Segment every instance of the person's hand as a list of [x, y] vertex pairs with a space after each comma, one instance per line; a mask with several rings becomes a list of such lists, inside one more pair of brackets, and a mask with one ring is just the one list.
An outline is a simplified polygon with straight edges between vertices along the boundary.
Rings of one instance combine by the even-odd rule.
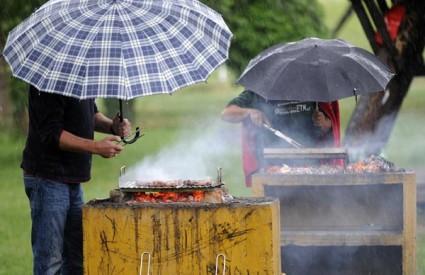
[[264, 113], [256, 109], [248, 109], [247, 114], [247, 115], [252, 122], [257, 126], [262, 127], [264, 123], [265, 124], [270, 125], [270, 123]]
[[94, 153], [100, 155], [105, 158], [110, 158], [114, 157], [120, 153], [123, 149], [123, 146], [120, 145], [116, 142], [120, 142], [120, 138], [116, 136], [109, 136], [99, 141], [95, 141], [94, 146]]
[[332, 123], [330, 119], [326, 117], [324, 113], [316, 110], [317, 111], [314, 111], [312, 118], [314, 125], [322, 130], [322, 132], [327, 132], [332, 127]]
[[122, 137], [126, 137], [130, 135], [131, 131], [131, 124], [128, 119], [123, 119], [123, 122], [120, 122], [120, 119], [118, 114], [113, 118], [112, 129], [114, 134], [119, 136]]

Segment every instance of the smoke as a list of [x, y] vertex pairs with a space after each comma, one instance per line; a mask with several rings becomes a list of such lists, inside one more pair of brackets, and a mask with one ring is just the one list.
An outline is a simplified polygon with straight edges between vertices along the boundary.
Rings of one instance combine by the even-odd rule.
[[[396, 119], [394, 114], [385, 116], [379, 121], [378, 125], [374, 131], [361, 136], [351, 137], [346, 137], [345, 142], [345, 146], [347, 149], [350, 161], [353, 162], [364, 159], [373, 154], [379, 155], [394, 162], [400, 167], [418, 168], [423, 169], [423, 163], [425, 163], [425, 144], [423, 141], [425, 134], [425, 128], [418, 126], [423, 124], [423, 116], [416, 113], [400, 112]], [[398, 119], [394, 125], [392, 121]]]
[[236, 155], [240, 155], [240, 135], [237, 126], [222, 122], [217, 119], [205, 119], [205, 118], [195, 123], [188, 129], [178, 135], [179, 136], [174, 143], [163, 149], [155, 155], [150, 156], [146, 156], [143, 160], [132, 167], [120, 178], [120, 186], [125, 188], [125, 184], [137, 180], [143, 181], [162, 180], [191, 179], [200, 179], [213, 178], [217, 175], [215, 170], [220, 167], [225, 171], [234, 169], [232, 161]]
[[346, 145], [350, 161], [354, 162], [359, 160], [364, 159], [373, 154], [377, 154], [378, 155], [382, 153], [382, 150], [386, 145], [388, 141], [387, 138], [392, 129], [393, 125], [393, 121], [396, 119], [395, 114], [391, 114], [381, 118], [373, 132], [366, 133], [353, 137], [349, 137], [348, 142], [346, 141]]

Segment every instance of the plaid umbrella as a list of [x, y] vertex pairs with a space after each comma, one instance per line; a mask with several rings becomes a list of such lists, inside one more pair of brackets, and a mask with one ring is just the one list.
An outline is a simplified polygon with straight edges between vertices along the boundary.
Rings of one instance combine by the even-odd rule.
[[3, 54], [10, 66], [14, 75], [35, 86], [41, 91], [55, 93], [82, 99], [98, 97], [110, 97], [128, 100], [140, 96], [164, 93], [171, 93], [184, 86], [206, 80], [210, 73], [227, 59], [232, 34], [219, 14], [196, 0], [50, 0], [23, 22], [10, 32]]

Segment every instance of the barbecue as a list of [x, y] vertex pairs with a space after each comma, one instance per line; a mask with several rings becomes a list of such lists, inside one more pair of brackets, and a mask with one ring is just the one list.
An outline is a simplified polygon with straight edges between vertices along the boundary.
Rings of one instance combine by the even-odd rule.
[[346, 167], [331, 165], [323, 165], [303, 167], [292, 167], [286, 164], [270, 166], [266, 168], [266, 173], [276, 174], [280, 173], [285, 174], [316, 174], [320, 175], [327, 174], [354, 173], [370, 173], [393, 172], [400, 172], [405, 170], [398, 168], [391, 162], [379, 156], [372, 155], [364, 160], [358, 161], [353, 163], [349, 163]]
[[226, 192], [222, 178], [222, 171], [218, 168], [217, 179], [164, 179], [158, 180], [132, 179], [125, 175], [124, 168], [120, 180], [120, 188], [111, 191], [111, 198], [91, 201], [83, 207], [84, 245], [84, 267], [87, 274], [158, 274], [177, 274], [182, 275], [239, 274], [241, 269], [248, 274], [280, 274], [279, 225], [279, 203], [276, 199], [264, 198], [233, 198]]
[[[348, 162], [348, 154], [342, 148], [298, 149], [265, 148], [264, 153], [265, 164], [262, 169], [252, 176], [253, 188], [255, 196], [271, 196], [280, 199], [282, 271], [288, 274], [407, 274], [415, 274], [416, 263], [415, 252], [416, 183], [414, 173], [397, 167], [392, 163], [380, 156], [372, 155], [360, 161]], [[344, 165], [331, 165], [335, 159], [345, 161]], [[300, 163], [305, 160], [311, 161], [308, 165]]]
[[111, 194], [111, 198], [116, 202], [124, 202], [128, 204], [143, 203], [159, 203], [182, 202], [197, 202], [220, 203], [233, 198], [226, 192], [222, 178], [222, 168], [217, 169], [217, 178], [216, 182], [209, 178], [197, 180], [191, 179], [159, 180], [153, 180], [151, 181], [135, 179], [129, 179], [125, 174], [125, 166], [121, 170], [120, 182], [119, 183], [120, 188], [112, 191]]

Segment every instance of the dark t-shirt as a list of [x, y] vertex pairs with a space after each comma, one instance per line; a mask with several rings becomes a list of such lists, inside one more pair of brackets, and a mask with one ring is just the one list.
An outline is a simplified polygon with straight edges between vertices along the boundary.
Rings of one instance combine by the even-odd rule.
[[[288, 136], [294, 139], [306, 147], [316, 147], [321, 135], [320, 129], [314, 125], [312, 118], [316, 106], [316, 102], [282, 101], [267, 101], [260, 96], [250, 91], [244, 91], [237, 97], [230, 101], [228, 105], [235, 105], [244, 108], [252, 108], [257, 109], [263, 112], [272, 124], [272, 127], [282, 132]], [[259, 133], [264, 147], [292, 147], [288, 143], [277, 137], [265, 129], [262, 129]]]
[[59, 148], [59, 139], [63, 129], [79, 137], [89, 139], [93, 139], [94, 133], [94, 116], [97, 111], [97, 108], [93, 99], [82, 100], [44, 92], [39, 92], [36, 88], [31, 86], [29, 94], [29, 103], [28, 107], [29, 115], [29, 130], [21, 166], [26, 174], [43, 178], [69, 183], [76, 183], [88, 181], [90, 179], [91, 159], [91, 154], [87, 153], [80, 153], [64, 151]]

